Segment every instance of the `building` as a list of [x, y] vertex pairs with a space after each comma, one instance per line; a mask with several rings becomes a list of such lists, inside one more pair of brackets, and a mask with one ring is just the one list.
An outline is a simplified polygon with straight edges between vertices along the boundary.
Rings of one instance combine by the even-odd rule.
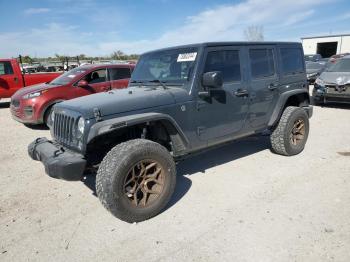
[[305, 54], [320, 54], [323, 58], [327, 58], [335, 54], [346, 53], [350, 53], [350, 34], [344, 34], [340, 35], [331, 35], [323, 36], [307, 37], [301, 38], [304, 51]]

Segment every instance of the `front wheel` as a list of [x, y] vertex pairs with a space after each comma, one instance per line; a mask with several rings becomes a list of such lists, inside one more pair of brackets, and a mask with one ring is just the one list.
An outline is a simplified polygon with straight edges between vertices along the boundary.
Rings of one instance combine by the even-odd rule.
[[99, 198], [104, 207], [112, 213], [116, 217], [129, 223], [143, 221], [159, 214], [165, 207], [169, 201], [174, 191], [176, 182], [176, 171], [175, 164], [172, 157], [169, 153], [166, 148], [157, 143], [143, 139], [135, 139], [120, 144], [111, 149], [101, 163], [97, 173], [96, 182], [96, 191]]
[[53, 105], [51, 106], [45, 111], [43, 119], [43, 123], [48, 127], [49, 127], [48, 123], [49, 123], [51, 115], [53, 109]]
[[295, 107], [289, 106], [284, 111], [281, 117], [277, 126], [273, 131], [270, 138], [272, 149], [275, 153], [287, 156], [296, 155], [303, 151], [308, 137], [309, 131], [309, 119], [307, 114], [304, 109], [299, 107]]

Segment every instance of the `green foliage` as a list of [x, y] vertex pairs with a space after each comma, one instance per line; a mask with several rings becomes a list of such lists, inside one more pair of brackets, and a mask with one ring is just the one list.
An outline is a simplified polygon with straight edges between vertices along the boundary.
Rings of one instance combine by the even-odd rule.
[[126, 61], [133, 60], [138, 60], [140, 55], [136, 54], [131, 54], [129, 55], [120, 50], [118, 50], [114, 52], [111, 55], [103, 57], [97, 57], [89, 56], [85, 54], [81, 54], [74, 56], [68, 56], [56, 53], [53, 57], [49, 56], [49, 57], [36, 58], [34, 59], [27, 55], [26, 56], [22, 56], [22, 62], [24, 63], [28, 63], [30, 64], [34, 62], [61, 62], [62, 64], [66, 62], [66, 59], [71, 62], [76, 62], [78, 57], [80, 62], [85, 61], [89, 61], [110, 60], [122, 60]]

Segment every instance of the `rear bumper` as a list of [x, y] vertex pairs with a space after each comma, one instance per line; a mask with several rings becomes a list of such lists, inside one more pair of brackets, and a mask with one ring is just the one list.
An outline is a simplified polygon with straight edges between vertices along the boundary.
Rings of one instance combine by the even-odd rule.
[[61, 179], [71, 181], [77, 181], [82, 179], [85, 169], [86, 165], [86, 161], [83, 155], [67, 151], [63, 148], [57, 145], [45, 138], [39, 138], [34, 141], [28, 146], [28, 152], [30, 157], [34, 160], [41, 161], [45, 167], [45, 171], [49, 176], [57, 179]]

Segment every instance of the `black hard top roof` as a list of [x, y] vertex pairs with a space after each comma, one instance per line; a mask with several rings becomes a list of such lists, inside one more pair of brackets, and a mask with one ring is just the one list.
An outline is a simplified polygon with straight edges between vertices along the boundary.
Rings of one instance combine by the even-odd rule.
[[230, 46], [235, 46], [240, 45], [238, 46], [257, 45], [296, 45], [301, 46], [301, 42], [289, 42], [269, 41], [260, 41], [256, 42], [248, 41], [231, 41], [233, 42], [227, 41], [229, 42], [207, 42], [192, 44], [176, 46], [158, 49], [149, 51], [144, 53], [144, 54], [149, 53], [156, 51], [185, 48], [198, 47], [211, 47]]

